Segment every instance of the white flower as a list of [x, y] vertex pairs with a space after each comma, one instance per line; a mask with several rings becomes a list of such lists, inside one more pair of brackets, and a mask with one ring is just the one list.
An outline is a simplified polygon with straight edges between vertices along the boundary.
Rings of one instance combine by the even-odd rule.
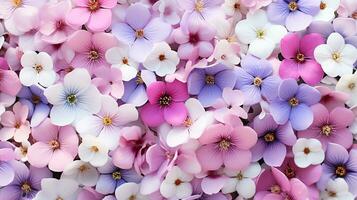
[[64, 126], [72, 123], [77, 121], [82, 118], [88, 115], [99, 112], [101, 105], [101, 96], [98, 90], [95, 86], [91, 84], [91, 78], [87, 70], [82, 68], [81, 69], [77, 68], [65, 76], [63, 83], [59, 83], [51, 86], [44, 91], [44, 94], [47, 98], [48, 102], [52, 104], [53, 106], [50, 113], [50, 117], [53, 124], [60, 126]]
[[78, 149], [78, 155], [81, 160], [87, 162], [96, 167], [104, 166], [109, 158], [108, 154], [109, 148], [104, 145], [100, 139], [91, 135], [87, 135], [82, 137], [82, 142], [79, 146]]
[[223, 4], [222, 3], [222, 7], [223, 9], [225, 14], [229, 16], [234, 17], [236, 20], [240, 20], [242, 17], [242, 10], [245, 14], [247, 10], [247, 9], [242, 6], [240, 2], [242, 0], [225, 0]]
[[28, 160], [27, 155], [28, 149], [31, 145], [29, 141], [25, 140], [26, 141], [21, 142], [20, 146], [15, 148], [15, 152], [18, 157], [22, 162], [26, 162]]
[[102, 97], [102, 104], [100, 112], [94, 115], [90, 115], [85, 117], [76, 124], [76, 130], [81, 136], [91, 134], [89, 135], [98, 136], [99, 134], [99, 137], [106, 146], [111, 150], [115, 149], [117, 147], [119, 140], [121, 127], [126, 124], [138, 120], [138, 112], [133, 104], [124, 104], [118, 107], [117, 102], [111, 97], [106, 95]]
[[60, 179], [60, 180], [53, 178], [45, 178], [41, 180], [41, 186], [42, 190], [38, 192], [36, 196], [33, 200], [77, 200], [78, 192], [78, 185], [75, 180], [67, 179]]
[[253, 179], [259, 175], [261, 171], [261, 166], [257, 163], [252, 163], [248, 168], [242, 171], [236, 171], [225, 168], [225, 174], [230, 177], [223, 186], [222, 191], [225, 194], [232, 193], [236, 191], [237, 191], [239, 195], [245, 198], [249, 198], [253, 197], [256, 191], [256, 187], [255, 183]]
[[131, 182], [129, 183], [125, 183], [119, 186], [115, 191], [115, 195], [117, 200], [134, 200], [132, 199], [139, 200], [145, 200], [149, 199], [139, 193], [140, 187], [141, 186], [135, 183]]
[[230, 43], [226, 40], [219, 40], [216, 45], [213, 53], [213, 57], [218, 61], [216, 62], [220, 62], [228, 66], [234, 67], [234, 66], [239, 64], [240, 60], [240, 59], [237, 54], [232, 47]]
[[346, 74], [351, 74], [353, 70], [353, 65], [357, 58], [357, 49], [353, 46], [349, 44], [345, 44], [344, 38], [338, 33], [334, 32], [329, 36], [327, 40], [327, 44], [322, 44], [316, 47], [314, 51], [314, 56], [317, 62], [321, 64], [322, 68], [327, 75], [333, 77], [339, 76]]
[[330, 21], [334, 19], [335, 17], [335, 11], [339, 8], [340, 2], [340, 0], [321, 0], [320, 7], [320, 11], [314, 18], [314, 20], [319, 21]]
[[189, 197], [192, 194], [193, 190], [192, 186], [190, 182], [193, 178], [193, 176], [181, 170], [178, 166], [174, 166], [168, 172], [165, 179], [164, 180], [161, 184], [160, 187], [160, 192], [164, 197], [172, 199], [181, 199]]
[[343, 178], [337, 178], [333, 180], [331, 179], [330, 179], [327, 184], [325, 190], [324, 189], [321, 193], [321, 200], [354, 200], [354, 196], [353, 194], [349, 192], [349, 188], [347, 183], [346, 182]]
[[45, 52], [41, 52], [38, 54], [34, 51], [26, 51], [21, 58], [21, 64], [23, 68], [20, 72], [19, 76], [20, 80], [23, 85], [28, 86], [34, 85], [38, 83], [44, 87], [47, 87], [51, 85], [55, 82], [56, 78], [56, 74], [53, 69], [53, 62], [51, 57]]
[[178, 56], [176, 51], [171, 50], [170, 46], [165, 42], [161, 42], [157, 44], [155, 44], [154, 48], [143, 63], [143, 66], [147, 69], [154, 72], [159, 76], [163, 77], [169, 74], [173, 74], [176, 70], [176, 66], [178, 65], [180, 60]]
[[205, 110], [198, 100], [193, 98], [189, 98], [185, 103], [186, 107], [188, 111], [188, 117], [184, 122], [183, 126], [176, 126], [171, 129], [168, 133], [166, 138], [168, 146], [173, 147], [186, 143], [190, 138], [196, 139], [200, 137], [203, 133], [206, 127], [214, 122], [213, 112], [205, 112]]
[[105, 57], [108, 63], [112, 64], [112, 67], [115, 67], [120, 69], [122, 73], [122, 78], [124, 81], [128, 81], [135, 77], [137, 73], [139, 64], [129, 57], [129, 50], [128, 46], [124, 46], [126, 47], [114, 47], [106, 51]]
[[247, 19], [238, 22], [236, 26], [235, 31], [239, 40], [244, 44], [249, 44], [248, 53], [260, 58], [268, 58], [274, 50], [276, 46], [287, 32], [286, 28], [280, 25], [273, 25], [268, 21], [267, 16], [265, 11], [261, 10], [257, 10], [256, 12], [247, 14]]
[[99, 173], [96, 168], [89, 164], [89, 163], [79, 160], [75, 160], [77, 161], [74, 161], [68, 165], [66, 167], [63, 172], [61, 176], [61, 178], [71, 179], [76, 181], [79, 185], [88, 186], [95, 186], [99, 177]]
[[353, 107], [357, 105], [357, 73], [353, 73], [355, 74], [348, 74], [342, 75], [336, 85], [336, 90], [339, 91], [349, 94], [349, 100], [345, 103], [351, 107]]
[[311, 165], [316, 165], [322, 163], [325, 157], [324, 152], [322, 148], [322, 146], [319, 140], [312, 138], [313, 139], [299, 138], [295, 144], [294, 144], [292, 149], [294, 156], [294, 160], [296, 165], [301, 168], [305, 168]]
[[177, 5], [177, 1], [175, 0], [160, 0], [155, 3], [154, 6], [155, 7], [157, 6], [160, 13], [160, 18], [161, 18], [166, 22], [172, 25], [174, 25], [180, 22], [180, 17], [178, 13]]

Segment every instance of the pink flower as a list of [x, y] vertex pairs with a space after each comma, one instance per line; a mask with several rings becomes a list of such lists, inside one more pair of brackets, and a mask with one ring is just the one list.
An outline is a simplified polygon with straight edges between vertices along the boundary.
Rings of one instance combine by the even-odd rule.
[[351, 147], [353, 142], [353, 136], [351, 132], [348, 128], [353, 123], [354, 119], [354, 115], [352, 111], [344, 107], [337, 107], [330, 111], [326, 107], [321, 104], [317, 104], [311, 107], [313, 113], [314, 119], [312, 125], [306, 130], [298, 132], [299, 138], [315, 138], [319, 140], [322, 144], [324, 150], [325, 150], [329, 142], [336, 143], [341, 145], [347, 149]]
[[76, 54], [73, 59], [71, 65], [75, 68], [87, 68], [92, 74], [96, 69], [102, 67], [109, 67], [109, 65], [106, 61], [105, 56], [105, 52], [109, 49], [117, 45], [117, 41], [114, 36], [108, 33], [100, 32], [102, 33], [95, 33], [93, 34], [87, 31], [79, 30], [74, 33], [71, 36], [67, 41], [67, 45], [74, 50]]
[[343, 92], [333, 90], [325, 86], [317, 86], [316, 89], [320, 91], [321, 97], [320, 103], [324, 105], [327, 109], [331, 111], [333, 109], [337, 107], [343, 107], [345, 106], [345, 102], [348, 101], [349, 97], [349, 95]]
[[122, 79], [122, 73], [120, 69], [114, 67], [108, 68], [104, 67], [100, 69], [102, 70], [98, 70], [96, 74], [97, 77], [92, 80], [102, 94], [109, 94], [116, 99], [118, 99], [122, 97], [124, 93], [124, 85]]
[[111, 24], [112, 20], [112, 14], [111, 9], [115, 7], [117, 3], [117, 0], [74, 0], [77, 7], [73, 8], [66, 16], [67, 23], [74, 26], [80, 26], [86, 24], [89, 29], [94, 32], [98, 32], [106, 30]]
[[23, 105], [19, 102], [17, 102], [13, 107], [13, 112], [9, 111], [4, 112], [1, 116], [1, 125], [3, 126], [0, 130], [0, 141], [4, 141], [8, 140], [12, 138], [17, 142], [22, 142], [27, 140], [31, 131], [29, 121], [26, 120], [29, 111], [27, 106]]
[[242, 5], [250, 9], [249, 10], [249, 11], [254, 12], [259, 9], [263, 7], [267, 6], [273, 1], [271, 0], [240, 0]]
[[227, 168], [234, 170], [240, 170], [245, 168], [249, 166], [251, 159], [252, 155], [250, 149], [254, 146], [257, 141], [257, 134], [252, 128], [244, 126], [239, 126], [234, 128], [229, 125], [220, 124], [216, 124], [208, 127], [204, 133], [199, 139], [202, 146], [196, 151], [197, 157], [201, 165], [204, 170], [216, 170], [224, 164]]
[[76, 155], [77, 155], [78, 143], [79, 142], [78, 137], [74, 129], [70, 126], [59, 127], [52, 124], [49, 118], [48, 118], [32, 130], [32, 136], [37, 142], [28, 148], [28, 162], [35, 167], [40, 168], [48, 166], [49, 169], [56, 172], [60, 172], [64, 170], [65, 166], [72, 162]]
[[324, 43], [324, 39], [320, 34], [314, 33], [308, 34], [301, 38], [299, 36], [297, 33], [292, 33], [285, 36], [281, 41], [280, 45], [282, 54], [285, 59], [282, 62], [280, 66], [279, 73], [282, 79], [291, 78], [298, 79], [300, 76], [308, 85], [315, 85], [320, 82], [324, 75], [324, 73], [320, 65], [315, 61], [314, 54], [314, 49], [319, 45]]
[[[14, 71], [0, 68], [0, 92], [12, 96], [16, 96], [16, 94], [20, 91], [21, 87], [21, 84], [17, 75]], [[11, 88], [10, 86], [11, 84]]]
[[167, 83], [159, 81], [153, 83], [148, 86], [147, 91], [149, 102], [143, 106], [140, 113], [142, 121], [149, 126], [158, 126], [166, 121], [170, 124], [174, 125], [178, 125], [182, 124], [187, 117], [187, 109], [185, 106], [184, 101], [189, 97], [187, 89], [187, 85], [179, 81], [175, 80], [175, 81], [171, 83]]

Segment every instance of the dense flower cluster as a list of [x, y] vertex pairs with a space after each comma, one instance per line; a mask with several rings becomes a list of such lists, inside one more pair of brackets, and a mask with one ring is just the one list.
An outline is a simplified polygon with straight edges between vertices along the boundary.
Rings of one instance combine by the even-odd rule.
[[228, 200], [355, 200], [357, 194], [357, 0], [0, 0], [0, 200]]

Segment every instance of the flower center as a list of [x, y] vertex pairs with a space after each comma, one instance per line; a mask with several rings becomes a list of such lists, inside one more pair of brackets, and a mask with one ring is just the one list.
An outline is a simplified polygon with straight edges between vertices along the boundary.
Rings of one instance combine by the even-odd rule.
[[92, 12], [96, 11], [100, 8], [100, 4], [98, 0], [89, 0], [88, 5], [88, 9]]
[[354, 83], [350, 83], [348, 86], [349, 89], [352, 90], [356, 87], [356, 84]]
[[32, 95], [31, 99], [33, 104], [37, 104], [41, 102], [41, 98], [40, 97], [36, 95]]
[[28, 193], [32, 191], [30, 190], [32, 190], [30, 185], [26, 182], [21, 185], [21, 189], [24, 193]]
[[202, 12], [204, 8], [204, 2], [201, 0], [197, 0], [195, 4], [195, 10], [198, 12]]
[[326, 136], [330, 136], [332, 132], [333, 129], [332, 128], [330, 125], [325, 125], [321, 127], [321, 134], [325, 135]]
[[212, 75], [206, 75], [205, 79], [205, 83], [209, 85], [214, 85], [215, 83], [215, 77]]
[[303, 151], [305, 155], [306, 154], [307, 155], [311, 152], [309, 148], [307, 147], [305, 147]]
[[67, 103], [69, 103], [71, 105], [75, 104], [77, 102], [77, 98], [75, 94], [69, 94], [66, 98]]
[[21, 123], [20, 122], [16, 122], [14, 126], [14, 128], [19, 129], [21, 127]]
[[82, 172], [87, 171], [85, 170], [90, 169], [85, 165], [84, 164], [79, 167], [79, 171]]
[[304, 54], [300, 53], [299, 52], [296, 56], [296, 61], [300, 63], [304, 62], [305, 61], [305, 57]]
[[244, 177], [242, 173], [240, 172], [239, 172], [236, 177], [238, 180], [242, 180]]
[[112, 177], [114, 180], [118, 180], [122, 178], [121, 173], [118, 171], [116, 171], [112, 173]]
[[346, 166], [337, 166], [335, 170], [335, 173], [337, 177], [342, 177], [346, 176], [347, 172], [346, 168], [344, 167]]
[[164, 61], [166, 58], [164, 54], [160, 54], [158, 58], [159, 58], [160, 61]]
[[144, 36], [144, 30], [142, 29], [140, 29], [135, 32], [136, 36], [136, 38], [143, 38]]
[[22, 4], [23, 3], [22, 0], [12, 0], [13, 6], [16, 7], [20, 7]]
[[222, 139], [219, 143], [219, 149], [222, 151], [227, 151], [231, 145], [231, 142], [227, 139]]
[[279, 194], [281, 191], [281, 189], [279, 185], [273, 185], [273, 187], [272, 185], [270, 189], [272, 193]]
[[98, 51], [94, 50], [92, 50], [89, 52], [89, 56], [88, 56], [90, 60], [93, 60], [91, 61], [99, 59], [99, 55]]
[[102, 121], [104, 125], [104, 126], [108, 126], [112, 125], [112, 119], [108, 116], [104, 116], [106, 117], [103, 117]]
[[296, 175], [294, 170], [289, 166], [284, 170], [285, 175], [290, 179], [295, 177], [295, 175]]
[[26, 156], [28, 151], [28, 148], [23, 146], [19, 147], [20, 151], [23, 156]]
[[240, 4], [237, 2], [236, 2], [233, 7], [234, 7], [235, 10], [239, 10], [240, 8]]
[[183, 182], [179, 179], [176, 179], [174, 183], [177, 187], [178, 186]]
[[136, 81], [137, 85], [143, 84], [144, 82], [141, 76], [141, 72], [139, 71], [136, 76]]
[[256, 33], [257, 38], [262, 39], [264, 38], [265, 34], [266, 33], [262, 30], [257, 30]]
[[355, 12], [350, 16], [354, 19], [357, 19], [357, 11]]
[[100, 150], [99, 149], [97, 146], [91, 146], [90, 151], [96, 153]]
[[269, 143], [274, 141], [275, 139], [275, 134], [273, 133], [268, 133], [264, 135], [264, 140]]
[[262, 84], [263, 81], [262, 80], [260, 77], [255, 77], [253, 81], [253, 84], [258, 87]]
[[289, 100], [289, 104], [294, 107], [298, 105], [299, 105], [299, 100], [296, 98], [294, 97]]
[[35, 64], [35, 66], [33, 66], [33, 70], [34, 68], [38, 74], [39, 73], [43, 70], [43, 66], [39, 64]]
[[187, 117], [184, 122], [183, 121], [184, 126], [189, 127], [193, 124], [192, 119], [188, 117]]
[[128, 58], [124, 57], [122, 59], [122, 63], [126, 65], [130, 64], [129, 63], [129, 62]]
[[48, 143], [52, 149], [55, 150], [60, 148], [60, 143], [56, 140], [52, 140]]
[[136, 195], [131, 195], [128, 200], [136, 200]]
[[320, 4], [320, 10], [324, 10], [327, 6], [326, 3], [322, 2]]
[[55, 200], [65, 200], [63, 198], [58, 196]]
[[172, 97], [169, 95], [166, 94], [162, 95], [159, 99], [159, 105], [163, 107], [165, 107], [169, 105], [170, 105], [171, 101], [172, 101]]
[[341, 57], [341, 56], [339, 52], [334, 52], [332, 55], [332, 59], [337, 62], [339, 62]]
[[337, 196], [336, 192], [330, 191], [328, 191], [328, 195], [331, 197], [336, 197]]
[[288, 7], [290, 10], [291, 11], [296, 11], [298, 9], [298, 5], [295, 1], [291, 1], [288, 5]]
[[189, 43], [194, 44], [194, 45], [198, 43], [200, 40], [199, 35], [197, 34], [190, 34], [189, 37]]
[[61, 20], [57, 21], [56, 22], [56, 26], [57, 30], [63, 30], [65, 27], [65, 23]]

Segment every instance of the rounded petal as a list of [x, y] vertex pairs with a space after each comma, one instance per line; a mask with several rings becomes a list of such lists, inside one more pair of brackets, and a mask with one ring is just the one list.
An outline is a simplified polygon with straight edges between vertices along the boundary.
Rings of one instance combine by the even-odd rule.
[[186, 108], [184, 103], [183, 102], [179, 102], [177, 103], [171, 103], [173, 104], [166, 108], [164, 108], [164, 119], [169, 123], [173, 125], [178, 125], [182, 124], [187, 117], [187, 108]]
[[198, 161], [199, 161], [201, 165], [204, 170], [217, 170], [223, 163], [223, 159], [214, 145], [215, 144], [210, 144], [202, 146], [196, 151]]
[[97, 32], [106, 30], [111, 24], [112, 12], [108, 9], [100, 9], [95, 12], [92, 12], [88, 22], [87, 25], [90, 30]]
[[164, 114], [162, 109], [157, 105], [156, 105], [148, 103], [141, 108], [140, 112], [140, 116], [144, 123], [148, 125], [149, 126], [158, 126], [165, 122]]
[[299, 131], [307, 129], [312, 123], [313, 121], [313, 114], [311, 110], [308, 106], [304, 104], [301, 104], [296, 107], [291, 108], [290, 121], [293, 128], [294, 129]]

